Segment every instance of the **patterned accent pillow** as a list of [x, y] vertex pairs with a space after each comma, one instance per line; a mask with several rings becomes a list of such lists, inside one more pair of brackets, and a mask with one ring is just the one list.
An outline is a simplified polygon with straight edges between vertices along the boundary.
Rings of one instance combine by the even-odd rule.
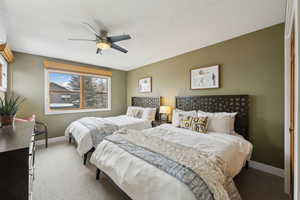
[[191, 129], [191, 126], [193, 117], [191, 116], [185, 116], [180, 120], [180, 124], [179, 126], [180, 128]]
[[207, 133], [208, 121], [208, 117], [193, 117], [191, 123], [191, 129], [194, 131], [201, 133]]
[[175, 109], [173, 110], [172, 119], [172, 124], [177, 127], [180, 127], [181, 120], [188, 116], [192, 116], [195, 117], [197, 116], [197, 112], [195, 110], [191, 111], [185, 111], [177, 109]]
[[137, 112], [134, 117], [137, 118], [142, 118], [143, 112], [143, 110], [142, 109], [138, 109]]
[[138, 117], [140, 114], [140, 109], [133, 108], [131, 109], [127, 112], [127, 116], [138, 118]]

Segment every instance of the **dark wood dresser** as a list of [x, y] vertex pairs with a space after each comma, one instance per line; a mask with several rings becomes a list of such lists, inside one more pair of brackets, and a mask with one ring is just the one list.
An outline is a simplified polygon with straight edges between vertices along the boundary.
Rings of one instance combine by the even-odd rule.
[[15, 122], [14, 126], [10, 127], [0, 128], [0, 199], [7, 200], [30, 200], [32, 195], [32, 185], [34, 177], [34, 156], [35, 148], [33, 130], [34, 126], [34, 122]]

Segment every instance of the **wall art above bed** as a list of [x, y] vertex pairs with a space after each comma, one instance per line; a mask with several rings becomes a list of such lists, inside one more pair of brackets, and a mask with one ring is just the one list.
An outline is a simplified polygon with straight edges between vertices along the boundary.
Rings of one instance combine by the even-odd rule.
[[152, 78], [150, 77], [144, 77], [146, 78], [139, 79], [138, 84], [139, 92], [143, 93], [152, 92]]
[[219, 88], [220, 86], [219, 69], [219, 65], [214, 65], [212, 66], [200, 67], [192, 69], [191, 68], [190, 75], [190, 83], [191, 89], [200, 89]]

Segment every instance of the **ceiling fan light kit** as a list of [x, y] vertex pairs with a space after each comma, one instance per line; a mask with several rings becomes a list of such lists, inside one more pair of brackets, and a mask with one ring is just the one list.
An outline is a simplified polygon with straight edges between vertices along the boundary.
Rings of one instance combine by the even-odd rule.
[[106, 49], [111, 48], [111, 44], [109, 42], [105, 41], [100, 41], [95, 45], [99, 48], [102, 49]]
[[124, 35], [114, 36], [108, 37], [107, 34], [108, 32], [104, 30], [100, 30], [100, 32], [98, 32], [89, 24], [85, 22], [81, 23], [83, 24], [95, 35], [96, 39], [93, 40], [89, 39], [70, 39], [68, 40], [80, 41], [84, 41], [95, 42], [97, 47], [96, 54], [101, 54], [102, 56], [101, 52], [102, 50], [111, 48], [122, 52], [125, 53], [126, 53], [129, 51], [114, 43], [120, 41], [132, 39], [130, 35]]

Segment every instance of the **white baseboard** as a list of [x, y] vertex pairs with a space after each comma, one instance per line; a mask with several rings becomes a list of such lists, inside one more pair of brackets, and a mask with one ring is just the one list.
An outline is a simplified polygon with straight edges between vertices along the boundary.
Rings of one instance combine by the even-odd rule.
[[277, 168], [266, 164], [255, 161], [251, 161], [253, 160], [249, 161], [249, 167], [255, 169], [268, 173], [281, 177], [285, 178], [284, 177], [284, 169]]
[[[48, 140], [48, 144], [51, 143], [59, 142], [61, 141], [65, 141], [68, 139], [64, 136], [59, 136], [61, 137], [57, 137], [49, 138]], [[41, 140], [36, 140], [35, 143], [37, 145], [43, 145], [45, 144], [45, 140], [43, 139], [39, 139]]]

